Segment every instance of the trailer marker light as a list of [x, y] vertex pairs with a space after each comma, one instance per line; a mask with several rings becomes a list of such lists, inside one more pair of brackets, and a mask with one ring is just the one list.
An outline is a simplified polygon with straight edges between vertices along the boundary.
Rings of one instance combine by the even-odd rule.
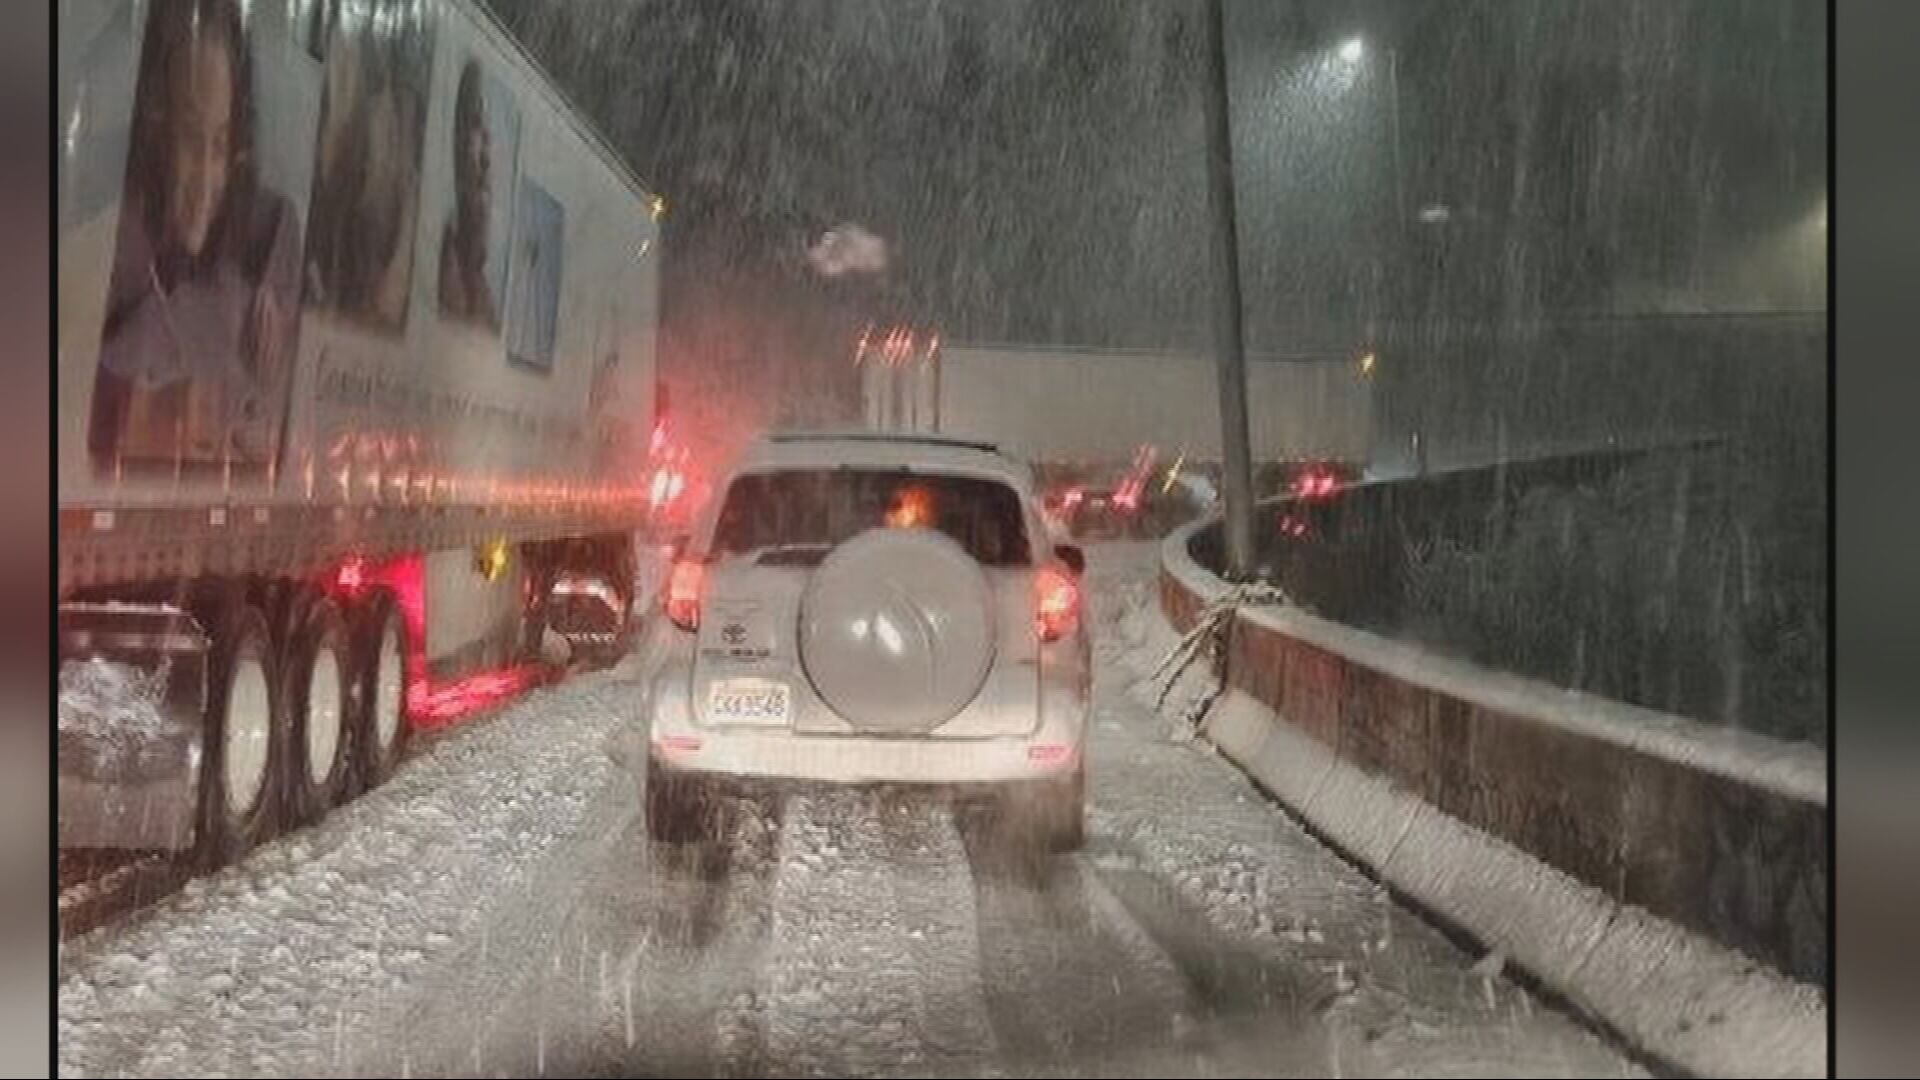
[[361, 589], [366, 584], [366, 574], [365, 559], [356, 556], [347, 559], [340, 564], [335, 573], [335, 585], [337, 589], [350, 595]]
[[498, 581], [506, 572], [509, 561], [508, 547], [504, 539], [496, 539], [484, 545], [477, 554], [476, 569], [484, 579], [490, 582]]

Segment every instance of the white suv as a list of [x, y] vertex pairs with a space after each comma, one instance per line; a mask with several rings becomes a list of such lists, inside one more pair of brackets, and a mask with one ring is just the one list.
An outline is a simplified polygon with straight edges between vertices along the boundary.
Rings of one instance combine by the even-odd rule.
[[1029, 470], [985, 444], [938, 437], [856, 433], [769, 436], [750, 449], [677, 556], [663, 599], [673, 639], [654, 679], [645, 787], [649, 828], [655, 839], [678, 844], [707, 837], [716, 795], [764, 780], [937, 787], [993, 798], [1029, 832], [1058, 851], [1080, 846], [1083, 833], [1084, 752], [1090, 706], [1090, 648], [1080, 613], [1084, 559], [1077, 547], [1053, 545], [1031, 490]]

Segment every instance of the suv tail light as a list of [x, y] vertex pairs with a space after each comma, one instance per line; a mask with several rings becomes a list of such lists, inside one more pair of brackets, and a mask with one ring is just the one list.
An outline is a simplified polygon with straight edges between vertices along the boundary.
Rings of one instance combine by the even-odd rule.
[[704, 566], [697, 561], [681, 560], [674, 565], [666, 592], [665, 604], [666, 612], [671, 621], [683, 630], [694, 631], [699, 627], [701, 594], [704, 582]]
[[1061, 567], [1049, 565], [1041, 568], [1035, 579], [1035, 626], [1037, 635], [1042, 642], [1054, 642], [1065, 636], [1073, 627], [1078, 617], [1080, 604], [1080, 593], [1077, 581]]

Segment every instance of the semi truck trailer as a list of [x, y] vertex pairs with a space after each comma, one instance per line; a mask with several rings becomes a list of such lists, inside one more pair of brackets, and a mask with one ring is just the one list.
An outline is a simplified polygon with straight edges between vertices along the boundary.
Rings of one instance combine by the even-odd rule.
[[638, 551], [649, 528], [647, 437], [652, 427], [660, 196], [637, 179], [489, 14], [468, 0], [62, 0], [58, 34], [57, 617], [59, 639], [58, 830], [61, 846], [165, 849], [227, 862], [276, 832], [311, 821], [392, 775], [416, 732], [524, 681], [543, 645], [617, 652], [630, 625]]

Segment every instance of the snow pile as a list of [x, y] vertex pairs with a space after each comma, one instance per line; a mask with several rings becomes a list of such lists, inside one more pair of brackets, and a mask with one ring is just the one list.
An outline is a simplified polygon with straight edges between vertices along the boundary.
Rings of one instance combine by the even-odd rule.
[[1288, 603], [1284, 591], [1258, 583], [1231, 587], [1211, 599], [1196, 616], [1193, 624], [1153, 668], [1152, 679], [1160, 687], [1152, 705], [1165, 713], [1170, 698], [1180, 702], [1170, 715], [1178, 718], [1175, 736], [1183, 739], [1198, 730], [1223, 687], [1221, 674], [1234, 622], [1242, 608]]
[[1108, 657], [1128, 678], [1127, 691], [1133, 702], [1164, 718], [1164, 734], [1173, 741], [1183, 743], [1193, 739], [1209, 709], [1222, 691], [1217, 655], [1212, 655], [1205, 638], [1184, 636], [1174, 631], [1157, 610], [1157, 597], [1149, 590], [1142, 589], [1119, 597], [1123, 613], [1114, 622], [1123, 646], [1111, 650]]
[[123, 887], [124, 883], [138, 874], [156, 859], [153, 855], [132, 859], [95, 876], [65, 886], [60, 889], [57, 900], [57, 908], [64, 918], [67, 912], [93, 899], [96, 894], [111, 893]]

